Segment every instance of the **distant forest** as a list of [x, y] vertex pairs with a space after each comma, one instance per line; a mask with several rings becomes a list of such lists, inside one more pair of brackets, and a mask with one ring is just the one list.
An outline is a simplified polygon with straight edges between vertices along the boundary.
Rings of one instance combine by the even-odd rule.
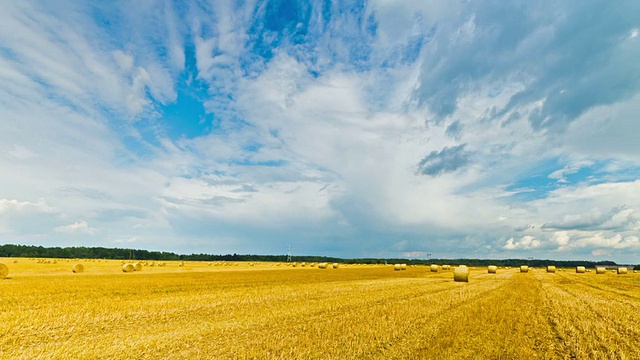
[[[163, 252], [134, 249], [92, 247], [49, 247], [7, 244], [0, 246], [0, 257], [53, 258], [121, 259], [154, 260], [218, 261], [250, 261], [273, 262], [287, 262], [287, 255], [250, 255], [228, 254], [223, 255], [201, 254], [182, 255], [171, 252]], [[291, 261], [298, 262], [334, 262], [352, 264], [385, 264], [405, 263], [409, 265], [443, 264], [477, 266], [495, 265], [500, 266], [514, 266], [527, 265], [535, 267], [550, 265], [561, 267], [586, 266], [591, 267], [598, 265], [613, 266], [618, 265], [612, 261], [568, 261], [533, 259], [504, 259], [500, 260], [486, 259], [417, 259], [395, 258], [353, 258], [347, 259], [334, 257], [316, 256], [291, 256]], [[635, 267], [640, 269], [640, 265]]]

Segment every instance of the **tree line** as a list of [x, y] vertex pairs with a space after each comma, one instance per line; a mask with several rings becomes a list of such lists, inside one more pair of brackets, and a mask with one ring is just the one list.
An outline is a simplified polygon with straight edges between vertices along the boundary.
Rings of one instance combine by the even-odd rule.
[[[92, 247], [46, 247], [40, 246], [7, 244], [0, 246], [0, 257], [53, 258], [121, 259], [154, 260], [213, 261], [245, 261], [268, 262], [287, 262], [288, 255], [278, 255], [226, 254], [222, 255], [208, 254], [193, 254], [187, 255], [161, 251], [151, 251], [138, 249]], [[582, 266], [593, 267], [597, 265], [616, 266], [614, 261], [601, 261], [597, 262], [589, 261], [562, 260], [524, 259], [417, 259], [395, 258], [344, 258], [320, 256], [291, 256], [291, 262], [335, 262], [351, 264], [387, 264], [404, 263], [411, 265], [448, 264], [454, 266], [463, 264], [469, 266], [484, 266], [491, 265], [516, 267], [522, 265], [526, 265], [534, 267], [543, 267], [547, 265], [554, 265], [560, 267], [569, 267]], [[635, 267], [640, 270], [640, 264]]]

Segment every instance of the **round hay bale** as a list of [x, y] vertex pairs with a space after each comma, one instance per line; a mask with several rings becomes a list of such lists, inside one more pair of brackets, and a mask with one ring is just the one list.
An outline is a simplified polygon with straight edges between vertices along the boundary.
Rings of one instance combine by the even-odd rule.
[[400, 271], [401, 269], [401, 264], [394, 264], [394, 271]]
[[493, 265], [489, 265], [491, 266], [488, 266], [488, 273], [491, 274], [496, 274], [497, 272], [497, 266]]
[[586, 272], [586, 268], [583, 266], [576, 266], [576, 273], [584, 273]]
[[306, 265], [306, 263], [305, 262], [301, 262], [301, 267], [305, 267]]
[[184, 266], [184, 262], [180, 261], [178, 264], [179, 267], [183, 267]]
[[337, 263], [333, 263], [332, 267], [334, 268], [332, 269], [338, 269], [339, 268], [339, 264]]
[[406, 270], [407, 268], [407, 264], [400, 264], [401, 271], [402, 270]]
[[5, 265], [6, 264], [0, 263], [0, 279], [5, 279], [7, 276], [9, 272], [9, 268]]
[[430, 267], [430, 271], [433, 272], [438, 272], [439, 268], [440, 267], [436, 264], [432, 264]]
[[292, 267], [297, 267], [297, 263], [295, 261], [293, 264], [292, 262]]
[[18, 263], [18, 260], [13, 260], [14, 265], [16, 263]]
[[150, 261], [152, 262], [148, 265], [151, 267], [154, 267], [156, 265], [155, 262], [156, 261]]
[[317, 267], [320, 269], [326, 269], [328, 265], [328, 263], [324, 262], [320, 263], [319, 262]]
[[134, 271], [142, 271], [142, 267], [143, 268], [141, 263], [138, 262], [133, 264], [134, 268]]
[[442, 269], [443, 271], [447, 271], [451, 269], [451, 266], [449, 265], [442, 265]]
[[122, 271], [126, 273], [134, 272], [135, 270], [135, 269], [134, 265], [130, 263], [127, 263], [122, 266]]
[[628, 273], [628, 269], [625, 267], [618, 267], [617, 272], [619, 274], [626, 274]]
[[605, 274], [606, 272], [606, 268], [603, 266], [596, 266], [596, 274]]
[[83, 264], [79, 263], [75, 263], [77, 264], [73, 265], [72, 270], [73, 273], [80, 273], [84, 272], [85, 269]]
[[546, 270], [548, 274], [549, 273], [555, 273], [556, 271], [556, 266], [550, 265], [548, 265]]
[[521, 267], [520, 265], [520, 272], [523, 273], [527, 273], [529, 269], [530, 268], [526, 265], [522, 265]]
[[469, 269], [468, 267], [464, 265], [459, 265], [461, 266], [456, 267], [454, 271], [454, 282], [468, 282], [469, 273]]

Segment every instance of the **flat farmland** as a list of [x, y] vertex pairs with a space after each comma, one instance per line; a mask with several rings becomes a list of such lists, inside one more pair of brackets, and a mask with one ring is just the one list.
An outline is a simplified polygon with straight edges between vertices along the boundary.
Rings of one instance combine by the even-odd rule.
[[[10, 270], [8, 277], [0, 282], [0, 359], [636, 359], [640, 358], [640, 274], [577, 274], [572, 269], [550, 273], [538, 268], [522, 274], [516, 269], [498, 269], [497, 274], [488, 274], [486, 268], [471, 268], [468, 284], [453, 282], [453, 271], [430, 272], [429, 266], [410, 266], [404, 271], [394, 271], [393, 266], [340, 265], [339, 269], [279, 265], [268, 263], [242, 263], [166, 262], [164, 267], [145, 265], [141, 271], [123, 274], [121, 261], [61, 260], [39, 263], [32, 259], [0, 259]], [[74, 263], [82, 263], [86, 270], [81, 273], [71, 273]]]

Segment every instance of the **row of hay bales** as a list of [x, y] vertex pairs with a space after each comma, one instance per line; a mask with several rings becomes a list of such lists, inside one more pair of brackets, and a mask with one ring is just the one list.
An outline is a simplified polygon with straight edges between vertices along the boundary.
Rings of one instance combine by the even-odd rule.
[[441, 269], [443, 271], [447, 271], [451, 270], [451, 265], [446, 265], [448, 264], [443, 265], [431, 264], [430, 267], [430, 271], [433, 272], [437, 272]]
[[[317, 266], [320, 269], [327, 269], [329, 265], [327, 262], [321, 262], [323, 263], [318, 263]], [[333, 263], [331, 267], [334, 269], [338, 269], [339, 268], [339, 264], [337, 263]]]
[[396, 271], [403, 271], [407, 269], [407, 264], [401, 264], [397, 263], [399, 264], [394, 264], [393, 268], [395, 272]]
[[127, 263], [123, 264], [122, 269], [123, 272], [128, 273], [129, 273], [137, 271], [142, 271], [143, 267], [142, 263], [138, 262], [134, 263]]
[[[588, 269], [584, 266], [576, 266], [575, 272], [579, 274], [591, 272], [593, 270]], [[619, 274], [627, 274], [629, 270], [625, 267], [618, 267], [617, 269], [613, 269], [612, 272], [616, 272]], [[607, 270], [605, 266], [596, 266], [595, 271], [596, 274], [605, 274]], [[546, 268], [547, 273], [554, 273], [558, 270], [563, 271], [563, 269], [556, 269], [556, 266], [550, 265]]]

